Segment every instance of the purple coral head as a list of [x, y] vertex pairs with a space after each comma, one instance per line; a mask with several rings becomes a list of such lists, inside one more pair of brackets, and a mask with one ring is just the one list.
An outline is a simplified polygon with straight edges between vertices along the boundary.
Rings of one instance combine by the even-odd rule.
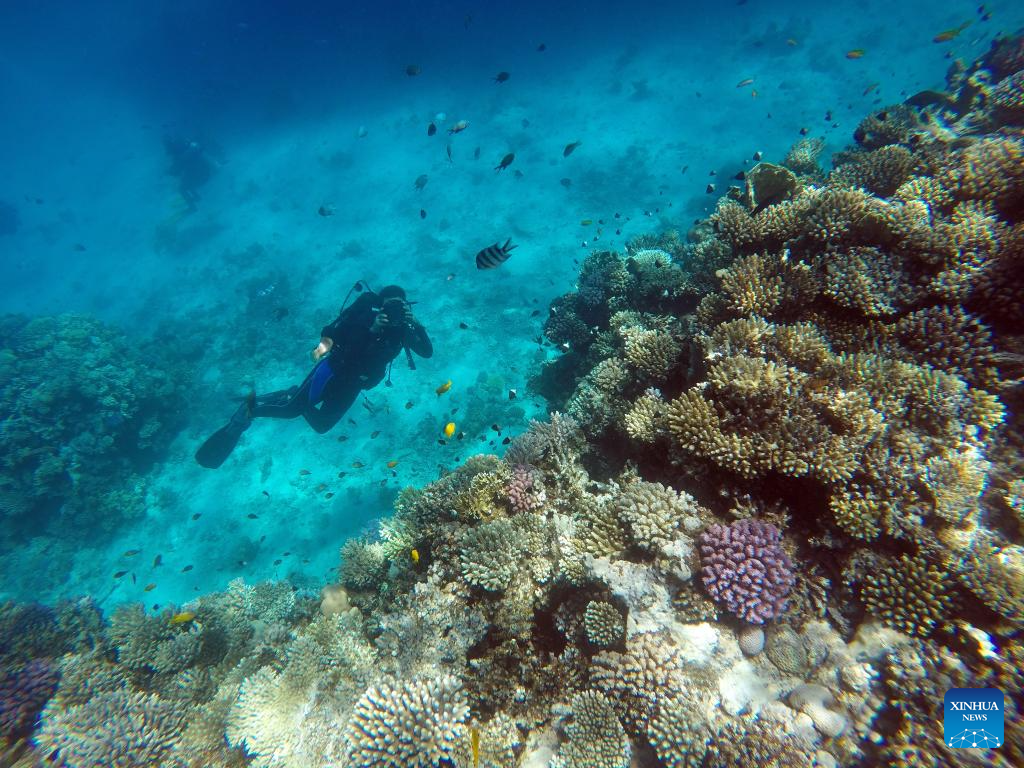
[[745, 621], [755, 624], [761, 624], [780, 615], [785, 608], [788, 595], [795, 583], [792, 562], [780, 545], [781, 535], [776, 526], [753, 519], [745, 519], [726, 526], [718, 524], [710, 526], [700, 537], [700, 546], [703, 583], [714, 600]]
[[513, 513], [523, 513], [537, 510], [543, 507], [546, 500], [546, 495], [541, 483], [541, 473], [534, 467], [528, 464], [517, 464], [513, 466], [507, 491]]
[[40, 712], [56, 691], [59, 676], [56, 670], [45, 660], [37, 659], [15, 667], [0, 668], [0, 737], [12, 739], [28, 735], [33, 729]]

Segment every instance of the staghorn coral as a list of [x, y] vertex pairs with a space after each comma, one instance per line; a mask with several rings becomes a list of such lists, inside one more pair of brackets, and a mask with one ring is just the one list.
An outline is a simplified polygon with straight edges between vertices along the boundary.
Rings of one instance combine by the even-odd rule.
[[625, 631], [625, 625], [621, 615], [614, 605], [601, 601], [591, 601], [584, 610], [583, 624], [587, 641], [593, 646], [599, 648], [608, 648], [616, 645], [623, 639]]
[[821, 137], [806, 137], [794, 143], [783, 160], [782, 165], [797, 174], [813, 178], [820, 176], [822, 172], [818, 160], [824, 148], [825, 142]]
[[511, 519], [503, 518], [479, 524], [467, 530], [462, 537], [459, 557], [462, 577], [469, 584], [489, 591], [500, 592], [508, 588], [519, 567], [519, 561], [526, 547], [526, 538], [522, 530]]
[[911, 107], [903, 103], [886, 107], [865, 117], [854, 131], [853, 138], [860, 145], [868, 149], [876, 149], [889, 145], [907, 143], [919, 124], [918, 113]]
[[1009, 208], [1020, 203], [1024, 195], [1024, 140], [1005, 137], [991, 137], [975, 142], [947, 157], [943, 167], [936, 175], [938, 181], [960, 199], [986, 201], [1004, 208]]
[[843, 156], [843, 163], [835, 168], [829, 176], [829, 183], [839, 186], [860, 187], [876, 195], [884, 197], [892, 196], [913, 174], [918, 162], [912, 152], [905, 147], [893, 144], [866, 152], [848, 153]]
[[40, 750], [47, 755], [57, 752], [64, 768], [94, 768], [99, 765], [114, 768], [148, 768], [157, 765], [167, 768], [185, 768], [187, 761], [176, 750], [188, 712], [152, 694], [113, 692], [95, 695], [88, 702], [66, 708], [58, 707], [51, 703], [44, 711], [40, 730], [36, 737]]
[[628, 768], [632, 751], [629, 740], [617, 718], [615, 711], [602, 693], [594, 691], [584, 691], [573, 698], [571, 704], [572, 721], [564, 727], [567, 739], [560, 747], [558, 753], [551, 761], [550, 768]]
[[985, 536], [971, 546], [959, 577], [963, 584], [991, 610], [1016, 625], [1024, 627], [1024, 547], [1017, 545], [1000, 545]]
[[784, 611], [789, 593], [795, 583], [792, 562], [780, 545], [781, 534], [773, 525], [752, 519], [745, 519], [726, 526], [717, 524], [708, 528], [700, 537], [700, 546], [703, 583], [713, 598], [740, 618], [751, 623], [760, 624], [775, 618]]
[[1024, 71], [1019, 71], [1001, 81], [991, 90], [990, 103], [999, 118], [1008, 123], [1018, 125], [1024, 124]]
[[434, 679], [411, 681], [385, 680], [369, 688], [356, 703], [345, 736], [348, 747], [348, 759], [355, 765], [373, 765], [382, 768], [428, 768], [446, 760], [451, 761], [459, 743], [467, 736], [466, 722], [469, 712], [462, 684], [451, 675]]
[[929, 636], [936, 626], [949, 618], [955, 601], [951, 583], [946, 573], [920, 555], [904, 555], [877, 572], [866, 575], [861, 594], [862, 599], [868, 612], [879, 617], [885, 624], [909, 635], [924, 637]]

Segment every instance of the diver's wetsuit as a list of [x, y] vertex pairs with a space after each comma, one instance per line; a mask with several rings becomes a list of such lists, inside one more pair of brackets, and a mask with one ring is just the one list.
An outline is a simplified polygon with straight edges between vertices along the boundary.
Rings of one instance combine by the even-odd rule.
[[334, 343], [329, 354], [319, 361], [300, 386], [257, 397], [251, 417], [292, 418], [302, 415], [313, 429], [321, 434], [330, 430], [350, 408], [360, 391], [371, 389], [380, 383], [392, 361], [405, 348], [424, 358], [432, 357], [432, 345], [423, 326], [419, 324], [386, 329], [378, 335], [371, 328], [383, 302], [375, 292], [365, 292], [333, 322], [322, 329], [321, 336], [331, 338]]

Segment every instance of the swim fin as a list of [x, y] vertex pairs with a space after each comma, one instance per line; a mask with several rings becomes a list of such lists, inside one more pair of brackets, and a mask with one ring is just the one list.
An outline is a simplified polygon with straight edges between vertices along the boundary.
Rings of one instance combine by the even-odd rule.
[[251, 393], [243, 402], [227, 424], [212, 435], [199, 447], [195, 454], [196, 461], [203, 467], [213, 469], [220, 467], [232, 452], [237, 444], [241, 436], [251, 424], [253, 416], [252, 412], [255, 402], [255, 394]]

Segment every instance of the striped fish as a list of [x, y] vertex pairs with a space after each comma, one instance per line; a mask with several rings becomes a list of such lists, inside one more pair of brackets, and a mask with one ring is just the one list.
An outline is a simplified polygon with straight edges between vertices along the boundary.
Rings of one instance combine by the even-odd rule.
[[476, 264], [477, 268], [482, 270], [496, 268], [510, 257], [511, 251], [518, 246], [510, 244], [512, 239], [508, 238], [503, 246], [496, 243], [480, 251], [476, 255]]

